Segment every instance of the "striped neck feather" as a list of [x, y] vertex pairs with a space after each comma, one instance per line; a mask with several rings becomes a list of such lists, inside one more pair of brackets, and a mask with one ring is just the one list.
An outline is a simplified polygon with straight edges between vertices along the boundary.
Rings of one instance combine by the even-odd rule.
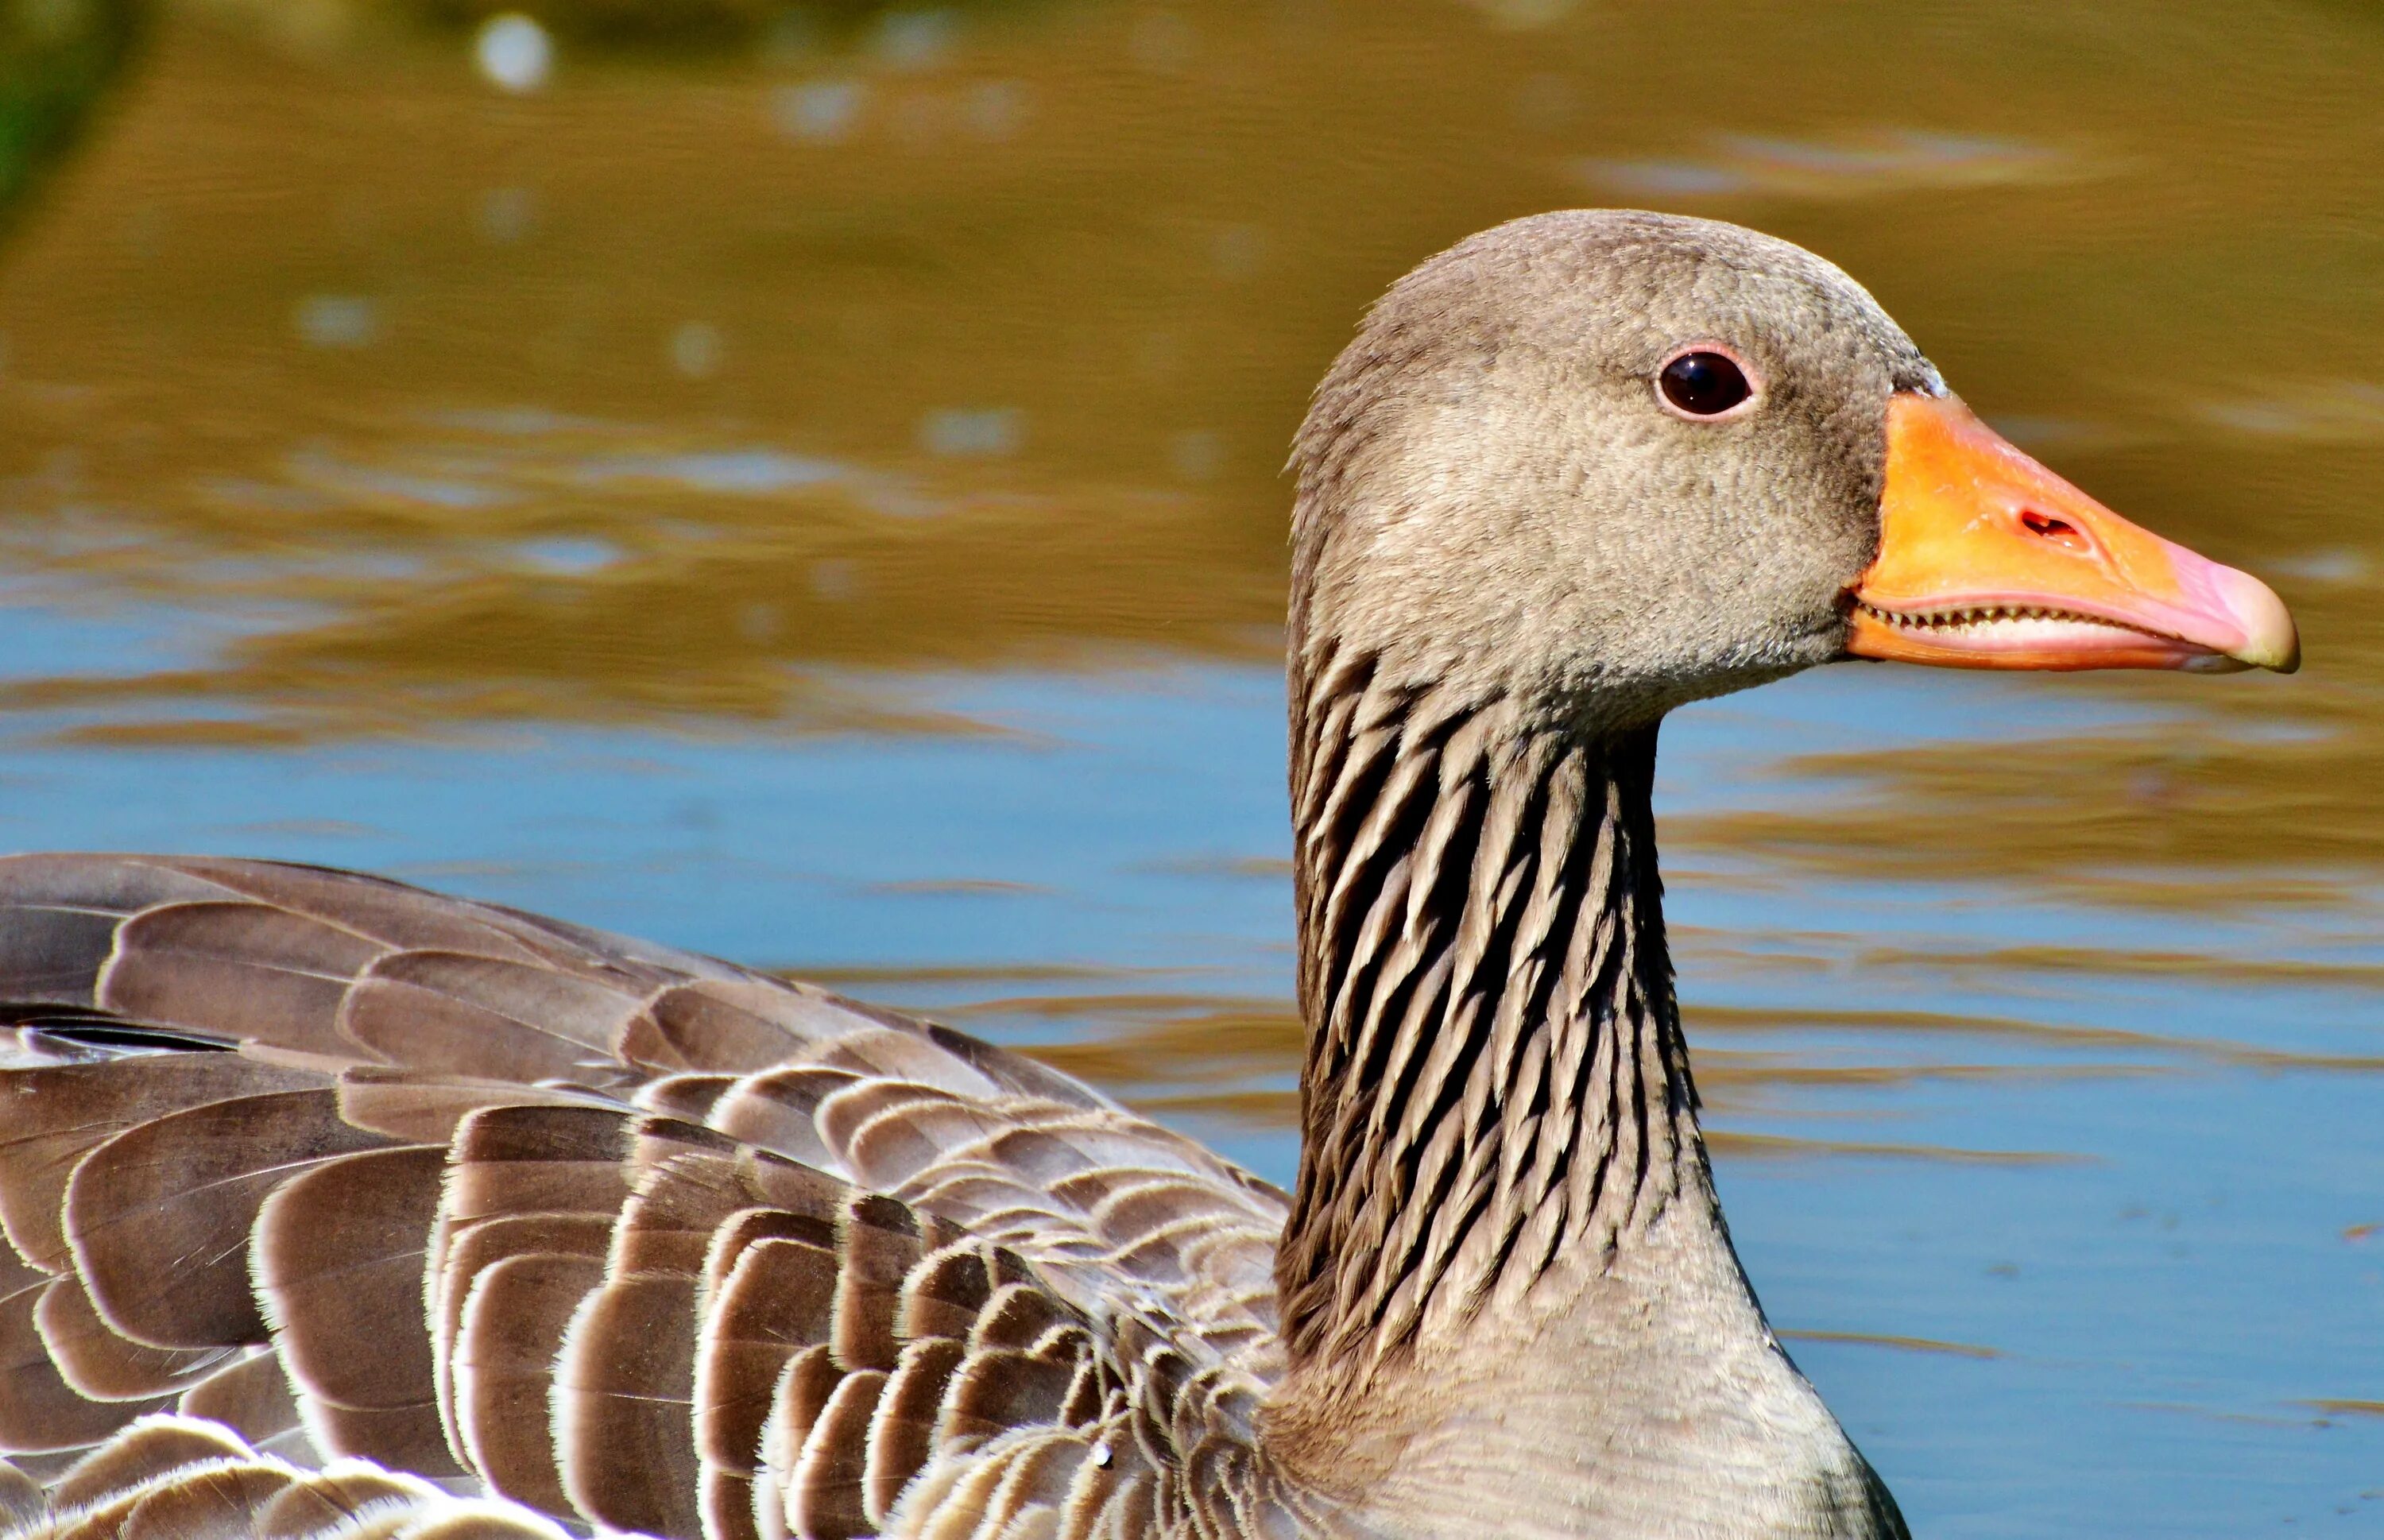
[[1308, 1027], [1299, 1182], [1276, 1265], [1285, 1338], [1294, 1368], [1322, 1361], [1357, 1370], [1437, 1338], [1453, 1338], [1523, 1299], [1554, 1268], [1597, 1269], [1690, 1183], [1704, 1191], [1704, 1154], [1666, 952], [1650, 798], [1657, 729], [1596, 741], [1531, 715], [1505, 698], [1455, 700], [1447, 688], [1391, 688], [1366, 656], [1328, 655], [1293, 678], [1293, 773], [1300, 1005]]

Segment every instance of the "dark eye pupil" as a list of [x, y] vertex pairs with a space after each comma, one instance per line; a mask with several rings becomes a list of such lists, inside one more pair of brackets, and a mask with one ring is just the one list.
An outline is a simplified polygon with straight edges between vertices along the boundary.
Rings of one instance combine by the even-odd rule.
[[1690, 352], [1670, 362], [1661, 372], [1658, 383], [1667, 400], [1679, 410], [1695, 416], [1714, 416], [1727, 411], [1750, 396], [1751, 389], [1739, 366], [1724, 354], [1711, 352]]

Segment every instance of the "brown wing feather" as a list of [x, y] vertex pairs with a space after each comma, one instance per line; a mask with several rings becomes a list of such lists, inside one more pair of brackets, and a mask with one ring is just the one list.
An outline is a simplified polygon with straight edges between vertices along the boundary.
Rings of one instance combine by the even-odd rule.
[[407, 1146], [333, 1158], [280, 1183], [258, 1211], [249, 1253], [254, 1287], [291, 1383], [298, 1389], [317, 1442], [327, 1454], [368, 1456], [428, 1476], [462, 1474], [449, 1450], [437, 1405], [431, 1341], [423, 1308], [425, 1260], [429, 1231], [438, 1214], [448, 1151], [439, 1147]]
[[195, 1349], [157, 1348], [122, 1336], [99, 1311], [80, 1274], [68, 1273], [50, 1279], [43, 1287], [32, 1316], [42, 1343], [67, 1385], [84, 1398], [106, 1401], [144, 1401], [178, 1394], [210, 1377], [213, 1372], [239, 1354], [232, 1346]]
[[[188, 858], [39, 856], [0, 864], [0, 1531], [16, 1516], [42, 1534], [559, 1535], [527, 1509], [658, 1536], [1188, 1533], [1263, 1504], [1252, 1490], [1204, 1499], [1182, 1476], [1200, 1451], [1252, 1449], [1249, 1411], [1275, 1371], [1269, 1263], [1285, 1207], [1280, 1192], [1042, 1065], [943, 1028], [693, 955], [322, 868]], [[422, 1479], [490, 1494], [477, 1506]]]
[[309, 1166], [387, 1142], [341, 1119], [334, 1091], [328, 1086], [212, 1102], [157, 1117], [118, 1135], [81, 1160], [67, 1187], [64, 1213], [75, 1270], [113, 1328], [135, 1341], [168, 1348], [204, 1349], [264, 1341], [265, 1323], [250, 1284], [246, 1244], [262, 1205], [278, 1186]]
[[305, 1441], [296, 1401], [290, 1389], [281, 1360], [272, 1352], [259, 1352], [214, 1373], [181, 1396], [176, 1410], [186, 1417], [221, 1423], [258, 1451], [285, 1453], [311, 1459], [314, 1450]]

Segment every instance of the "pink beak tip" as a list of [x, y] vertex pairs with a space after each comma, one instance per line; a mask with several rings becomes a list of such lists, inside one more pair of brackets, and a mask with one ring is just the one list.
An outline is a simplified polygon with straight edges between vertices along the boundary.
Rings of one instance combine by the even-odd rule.
[[2301, 651], [2297, 627], [2282, 600], [2262, 580], [2240, 570], [2223, 569], [2222, 594], [2226, 612], [2241, 632], [2244, 641], [2229, 654], [2242, 663], [2286, 674], [2294, 673], [2300, 665]]

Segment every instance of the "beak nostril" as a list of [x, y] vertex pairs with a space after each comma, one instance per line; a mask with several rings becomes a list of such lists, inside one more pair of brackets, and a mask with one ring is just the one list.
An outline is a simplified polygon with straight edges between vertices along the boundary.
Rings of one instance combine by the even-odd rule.
[[2032, 510], [2023, 510], [2019, 515], [2020, 521], [2032, 533], [2071, 550], [2083, 551], [2092, 549], [2090, 543], [2077, 528], [2066, 520]]

